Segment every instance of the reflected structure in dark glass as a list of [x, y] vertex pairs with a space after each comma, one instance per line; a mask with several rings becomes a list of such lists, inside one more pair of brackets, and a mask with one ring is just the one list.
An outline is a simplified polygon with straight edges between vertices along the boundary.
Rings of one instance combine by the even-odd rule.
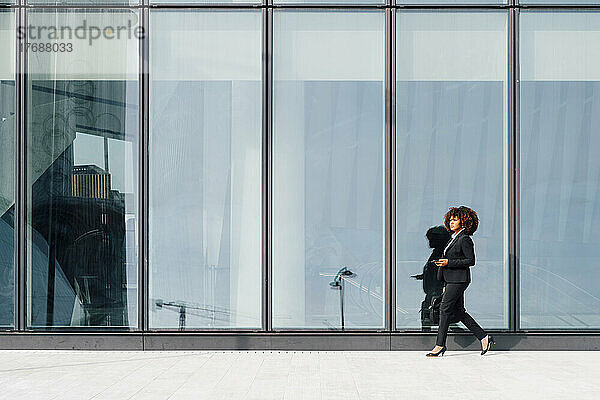
[[14, 323], [14, 275], [15, 199], [15, 128], [16, 124], [15, 107], [15, 47], [14, 43], [15, 29], [15, 14], [9, 10], [0, 10], [0, 46], [3, 55], [0, 59], [0, 327], [12, 327]]
[[150, 19], [152, 38], [150, 53], [151, 76], [149, 166], [149, 209], [150, 327], [154, 329], [261, 328], [262, 184], [262, 148], [261, 13], [256, 11], [218, 11], [162, 10], [151, 12]]
[[522, 12], [520, 31], [520, 50], [521, 70], [520, 93], [520, 251], [519, 275], [520, 279], [520, 326], [524, 329], [551, 329], [580, 330], [600, 328], [600, 277], [598, 273], [597, 256], [600, 245], [600, 160], [596, 151], [600, 146], [600, 73], [600, 12], [531, 12]]
[[[274, 17], [273, 184], [272, 259], [273, 281], [273, 327], [280, 328], [340, 329], [342, 316], [340, 300], [342, 279], [344, 286], [344, 328], [349, 329], [382, 328], [384, 323], [384, 231], [383, 216], [384, 194], [384, 13], [377, 11], [328, 12], [276, 11]], [[353, 275], [337, 274], [343, 268], [347, 268]]]
[[396, 329], [431, 329], [431, 322], [422, 318], [423, 294], [429, 290], [409, 278], [422, 269], [432, 252], [425, 234], [432, 227], [442, 225], [444, 215], [451, 206], [467, 205], [479, 214], [480, 225], [473, 237], [477, 254], [477, 263], [471, 270], [473, 280], [466, 295], [467, 309], [485, 328], [508, 328], [508, 232], [507, 65], [507, 12], [441, 12], [403, 11], [397, 13], [396, 159]]
[[[137, 53], [137, 39], [123, 39], [74, 40], [72, 53], [45, 53], [29, 58], [27, 88], [27, 260], [27, 326], [32, 327], [137, 327], [137, 247], [136, 238], [138, 182], [138, 110]], [[73, 10], [62, 12], [29, 12], [27, 21], [34, 25], [78, 26], [85, 20], [89, 26], [121, 26], [137, 22], [137, 14], [132, 12], [88, 12]]]

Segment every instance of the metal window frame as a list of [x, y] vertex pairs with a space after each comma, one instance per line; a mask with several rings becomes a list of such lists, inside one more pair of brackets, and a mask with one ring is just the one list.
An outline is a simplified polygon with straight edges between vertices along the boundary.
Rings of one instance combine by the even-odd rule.
[[[139, 165], [138, 188], [138, 214], [140, 218], [138, 224], [138, 288], [138, 328], [143, 331], [148, 329], [149, 325], [149, 224], [149, 116], [149, 41], [149, 11], [147, 7], [143, 7], [140, 11], [140, 19], [143, 32], [143, 36], [140, 40], [139, 49], [140, 56], [139, 65], [139, 114], [139, 142], [138, 161]], [[144, 4], [149, 0], [143, 0]]]
[[[14, 292], [14, 330], [24, 330], [26, 324], [25, 305], [25, 287], [26, 283], [25, 270], [25, 212], [26, 206], [25, 201], [26, 197], [25, 177], [26, 179], [25, 138], [26, 112], [25, 113], [26, 53], [21, 51], [21, 46], [24, 42], [24, 38], [20, 39], [16, 34], [16, 74], [15, 78], [16, 102], [16, 124], [15, 131], [16, 135], [15, 150], [15, 230], [14, 281], [15, 285]], [[26, 17], [20, 0], [16, 10], [16, 25], [26, 25]]]
[[385, 182], [383, 195], [385, 199], [384, 216], [385, 235], [384, 240], [385, 251], [384, 256], [384, 285], [386, 293], [384, 297], [384, 307], [385, 311], [384, 326], [387, 331], [395, 330], [396, 324], [395, 306], [396, 301], [395, 262], [395, 234], [396, 230], [395, 217], [395, 131], [395, 125], [394, 121], [395, 115], [395, 70], [394, 66], [395, 50], [395, 31], [394, 27], [396, 11], [388, 7], [385, 17], [385, 73], [384, 77], [385, 83], [385, 125], [384, 178]]
[[385, 82], [385, 98], [386, 115], [385, 128], [385, 188], [384, 192], [385, 200], [385, 228], [386, 232], [385, 239], [385, 280], [384, 285], [386, 292], [385, 297], [385, 328], [389, 331], [396, 331], [396, 325], [396, 14], [396, 10], [389, 8], [386, 12], [386, 32], [385, 39], [386, 43]]
[[[400, 4], [395, 0], [388, 0], [380, 4], [274, 4], [272, 0], [265, 0], [261, 3], [203, 4], [185, 3], [177, 4], [155, 3], [145, 0], [136, 5], [58, 5], [30, 4], [25, 0], [17, 0], [16, 4], [2, 4], [0, 8], [14, 9], [17, 27], [27, 25], [27, 12], [35, 10], [112, 9], [138, 10], [144, 35], [139, 48], [139, 106], [138, 227], [138, 323], [136, 327], [110, 328], [95, 327], [77, 328], [28, 328], [26, 310], [26, 250], [27, 170], [26, 166], [27, 96], [27, 55], [19, 49], [25, 39], [16, 38], [15, 110], [17, 114], [15, 132], [15, 174], [14, 327], [13, 332], [27, 332], [27, 342], [60, 349], [61, 344], [48, 338], [70, 338], [82, 349], [90, 343], [104, 343], [110, 348], [136, 348], [139, 339], [141, 349], [152, 349], [159, 345], [165, 347], [167, 338], [179, 337], [184, 349], [192, 339], [205, 344], [212, 340], [218, 348], [231, 348], [230, 338], [254, 338], [247, 342], [249, 347], [278, 348], [293, 348], [299, 337], [302, 343], [295, 348], [311, 347], [311, 340], [316, 347], [332, 344], [334, 348], [344, 348], [333, 338], [354, 338], [367, 349], [375, 336], [385, 341], [376, 345], [385, 349], [397, 349], [417, 346], [423, 339], [430, 343], [432, 334], [422, 334], [415, 330], [399, 330], [396, 326], [396, 175], [396, 17], [399, 10], [479, 11], [504, 10], [508, 13], [508, 113], [509, 213], [508, 217], [509, 241], [509, 329], [497, 331], [499, 335], [506, 335], [507, 339], [529, 337], [538, 346], [537, 338], [556, 340], [555, 348], [567, 348], [564, 337], [581, 338], [580, 348], [600, 348], [600, 330], [548, 330], [522, 331], [519, 322], [519, 40], [519, 13], [521, 9], [536, 10], [600, 10], [600, 4], [562, 4], [521, 5], [518, 0], [510, 0], [505, 4]], [[165, 9], [218, 9], [261, 10], [262, 20], [262, 207], [261, 225], [262, 239], [261, 329], [196, 329], [176, 334], [176, 329], [153, 331], [149, 326], [148, 202], [149, 198], [149, 115], [150, 87], [149, 72], [150, 12]], [[385, 122], [384, 181], [385, 247], [384, 252], [385, 300], [384, 329], [366, 329], [335, 332], [313, 329], [273, 330], [272, 321], [272, 225], [273, 61], [273, 33], [274, 9], [325, 10], [385, 10]], [[6, 338], [13, 334], [0, 332], [0, 348], [8, 348]], [[456, 333], [455, 341], [463, 337]], [[517, 342], [512, 348], [522, 348]], [[19, 340], [9, 339], [14, 344]]]
[[262, 101], [263, 134], [262, 153], [262, 235], [261, 239], [262, 249], [262, 273], [261, 288], [262, 294], [261, 309], [262, 329], [267, 332], [272, 331], [272, 228], [272, 110], [272, 104], [273, 92], [272, 88], [273, 64], [273, 8], [262, 8], [262, 52], [263, 84]]
[[512, 43], [513, 49], [512, 53], [513, 61], [513, 75], [511, 81], [513, 88], [513, 94], [512, 98], [513, 102], [513, 117], [512, 132], [513, 147], [509, 148], [512, 152], [513, 165], [511, 169], [511, 176], [514, 181], [511, 187], [514, 191], [512, 199], [513, 203], [512, 210], [512, 219], [509, 218], [509, 223], [512, 223], [512, 247], [510, 247], [513, 252], [512, 281], [509, 288], [510, 293], [513, 304], [511, 308], [512, 330], [516, 332], [520, 331], [520, 240], [520, 86], [519, 39], [519, 16], [520, 10], [517, 8], [513, 10], [513, 25], [512, 29], [513, 39]]
[[518, 331], [518, 299], [517, 295], [518, 275], [518, 224], [516, 217], [518, 212], [518, 154], [517, 140], [518, 132], [518, 96], [517, 92], [518, 64], [518, 49], [517, 45], [518, 37], [518, 9], [513, 7], [510, 11], [508, 28], [509, 32], [509, 77], [508, 138], [508, 155], [509, 159], [508, 184], [509, 208], [508, 212], [509, 236], [509, 314], [509, 330], [514, 332]]

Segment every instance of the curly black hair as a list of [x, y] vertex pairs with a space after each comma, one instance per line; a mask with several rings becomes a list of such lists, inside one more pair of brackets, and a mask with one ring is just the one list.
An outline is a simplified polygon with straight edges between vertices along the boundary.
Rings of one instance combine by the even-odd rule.
[[444, 220], [444, 224], [446, 228], [449, 232], [451, 231], [450, 226], [450, 220], [453, 216], [459, 219], [461, 224], [461, 228], [464, 228], [466, 233], [470, 235], [474, 234], [478, 227], [479, 221], [478, 217], [476, 212], [470, 208], [465, 206], [458, 207], [451, 207], [445, 215]]

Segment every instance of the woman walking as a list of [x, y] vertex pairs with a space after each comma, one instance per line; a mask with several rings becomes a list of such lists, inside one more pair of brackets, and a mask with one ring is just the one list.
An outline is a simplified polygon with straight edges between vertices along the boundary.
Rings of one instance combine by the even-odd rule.
[[444, 290], [440, 310], [440, 319], [436, 344], [432, 351], [425, 356], [434, 357], [442, 356], [446, 350], [446, 340], [448, 328], [451, 322], [462, 322], [482, 343], [482, 355], [489, 351], [494, 341], [466, 311], [464, 307], [464, 293], [471, 281], [470, 267], [475, 265], [475, 257], [474, 246], [471, 236], [477, 229], [479, 221], [475, 211], [465, 206], [451, 208], [445, 215], [444, 222], [447, 229], [453, 233], [452, 237], [448, 243], [443, 253], [443, 257], [434, 263], [439, 267], [437, 277], [444, 282]]

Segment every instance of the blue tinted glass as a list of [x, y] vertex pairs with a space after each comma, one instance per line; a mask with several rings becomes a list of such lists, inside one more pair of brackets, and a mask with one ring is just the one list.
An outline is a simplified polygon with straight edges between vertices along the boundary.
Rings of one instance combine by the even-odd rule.
[[150, 4], [195, 4], [199, 5], [206, 4], [220, 4], [218, 5], [227, 4], [241, 4], [239, 5], [248, 4], [262, 4], [262, 0], [150, 0]]
[[476, 5], [480, 4], [491, 5], [508, 4], [508, 0], [396, 0], [396, 4], [415, 5]]
[[32, 5], [47, 5], [60, 6], [79, 5], [84, 6], [89, 5], [104, 6], [135, 6], [141, 3], [141, 1], [135, 0], [24, 0], [27, 4]]
[[286, 4], [317, 5], [349, 5], [372, 4], [385, 4], [385, 0], [274, 0], [274, 4]]
[[[480, 226], [473, 236], [477, 262], [471, 269], [472, 282], [466, 294], [466, 308], [484, 328], [506, 328], [508, 324], [507, 183], [507, 14], [503, 12], [492, 13], [476, 12], [399, 12], [397, 38], [396, 210], [396, 317], [398, 329], [431, 329], [434, 325], [428, 312], [432, 297], [441, 293], [442, 283], [437, 280], [437, 268], [426, 263], [436, 250], [441, 253], [448, 239], [435, 231], [444, 232], [444, 216], [450, 206], [466, 205], [478, 213]], [[411, 279], [414, 274], [419, 280]]]
[[[344, 328], [377, 328], [383, 326], [384, 295], [383, 264], [384, 242], [383, 208], [384, 86], [384, 14], [380, 12], [287, 12], [275, 12], [274, 75], [273, 169], [273, 326], [281, 328], [341, 329], [343, 300]], [[344, 267], [353, 274], [338, 274]]]
[[600, 277], [597, 273], [596, 253], [600, 245], [600, 159], [594, 151], [600, 147], [600, 58], [597, 51], [600, 45], [600, 14], [595, 12], [524, 12], [521, 17], [520, 36], [521, 41], [520, 124], [520, 312], [521, 327], [528, 329], [600, 329]]
[[596, 5], [600, 4], [600, 1], [596, 0], [519, 0], [519, 4], [526, 5], [585, 5]]
[[14, 250], [15, 194], [14, 188], [15, 157], [15, 128], [16, 124], [15, 109], [15, 25], [14, 12], [8, 11], [0, 11], [0, 46], [4, 55], [0, 60], [0, 327], [11, 327], [14, 322], [14, 308], [13, 304], [14, 292]]
[[262, 145], [261, 12], [214, 12], [173, 10], [151, 12], [151, 22], [153, 39], [151, 43], [150, 154], [149, 242], [150, 248], [150, 327], [155, 328], [173, 329], [228, 328], [261, 328], [262, 184]]

